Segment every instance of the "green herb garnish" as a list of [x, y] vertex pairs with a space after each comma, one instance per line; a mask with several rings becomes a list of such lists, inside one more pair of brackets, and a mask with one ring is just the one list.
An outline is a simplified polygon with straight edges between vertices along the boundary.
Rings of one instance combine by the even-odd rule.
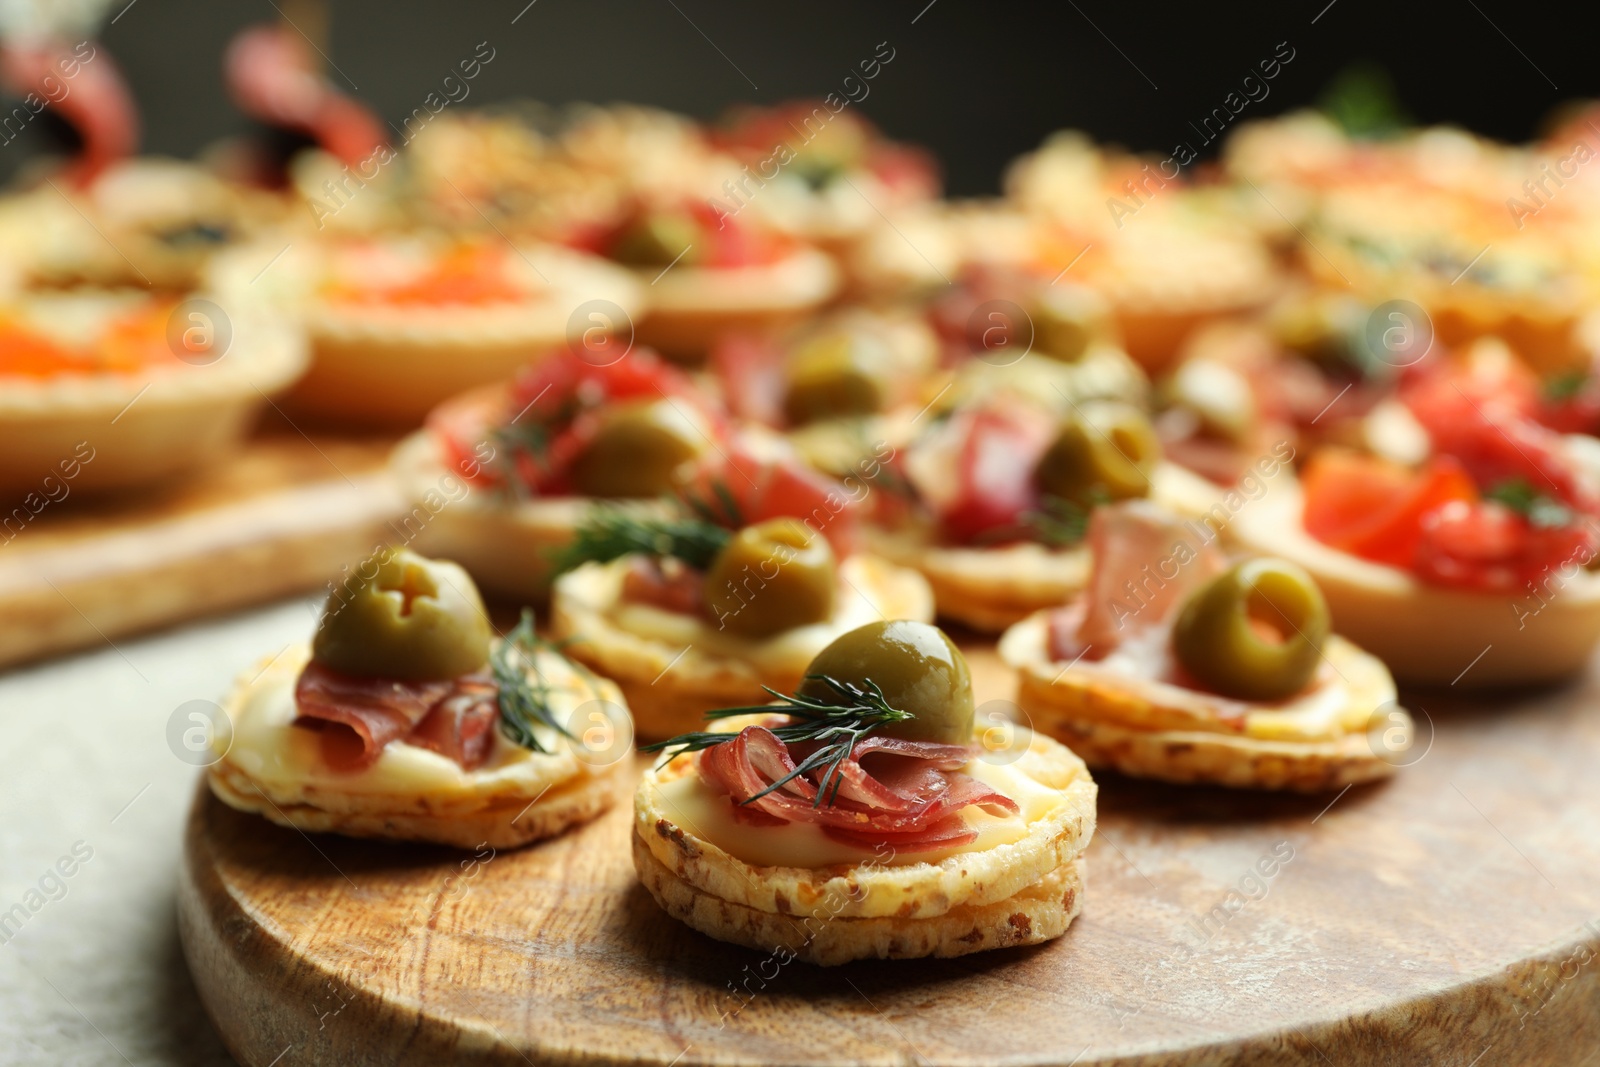
[[1091, 512], [1094, 506], [1109, 501], [1109, 497], [1102, 492], [1087, 507], [1051, 494], [1044, 495], [1039, 509], [1025, 513], [1021, 518], [1036, 541], [1052, 547], [1069, 547], [1079, 544], [1086, 536]]
[[727, 528], [699, 519], [638, 518], [609, 507], [600, 507], [593, 510], [578, 528], [573, 542], [555, 556], [556, 573], [563, 573], [588, 562], [607, 563], [632, 553], [664, 558], [677, 558], [694, 569], [705, 570], [733, 535]]
[[1574, 514], [1568, 506], [1553, 497], [1539, 492], [1525, 479], [1518, 478], [1499, 483], [1484, 493], [1484, 499], [1496, 502], [1525, 517], [1534, 527], [1547, 528], [1566, 526], [1574, 521]]
[[742, 512], [737, 500], [725, 481], [718, 479], [711, 482], [709, 499], [685, 492], [684, 499], [689, 508], [703, 521], [732, 529], [739, 529], [746, 525]]
[[551, 689], [536, 661], [538, 651], [559, 651], [535, 633], [532, 612], [525, 609], [517, 626], [507, 633], [490, 658], [491, 671], [496, 683], [501, 730], [509, 740], [532, 751], [549, 754], [534, 731], [535, 726], [546, 726], [571, 740], [573, 735], [556, 719], [550, 703]]
[[1589, 376], [1587, 372], [1579, 370], [1565, 373], [1557, 376], [1544, 384], [1543, 395], [1549, 401], [1560, 402], [1572, 399], [1582, 392], [1589, 382]]
[[[786, 785], [790, 781], [819, 767], [825, 767], [813, 805], [833, 804], [842, 781], [839, 770], [860, 740], [887, 724], [912, 719], [914, 714], [891, 707], [879, 686], [868, 678], [861, 685], [814, 673], [805, 680], [818, 682], [830, 689], [839, 703], [822, 702], [799, 694], [787, 696], [763, 686], [777, 701], [771, 704], [714, 710], [706, 713], [707, 720], [719, 720], [747, 714], [770, 713], [788, 715], [796, 721], [771, 729], [784, 744], [818, 740], [825, 743], [793, 770], [744, 802], [750, 803]], [[670, 751], [664, 763], [686, 753], [703, 750], [733, 739], [736, 735], [725, 732], [693, 732], [640, 748], [642, 752]]]

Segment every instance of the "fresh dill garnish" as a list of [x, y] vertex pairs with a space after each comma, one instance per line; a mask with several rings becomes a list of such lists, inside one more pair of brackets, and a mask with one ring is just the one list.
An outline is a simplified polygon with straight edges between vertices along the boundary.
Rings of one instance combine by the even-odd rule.
[[550, 703], [551, 687], [536, 662], [537, 652], [555, 649], [536, 635], [532, 612], [525, 609], [517, 626], [507, 633], [490, 658], [491, 671], [497, 687], [500, 729], [509, 740], [532, 751], [549, 754], [535, 732], [535, 726], [548, 727], [571, 740], [572, 734], [556, 719]]
[[1021, 517], [1036, 541], [1052, 547], [1068, 547], [1079, 544], [1086, 536], [1092, 507], [1109, 500], [1103, 493], [1087, 506], [1050, 494], [1044, 495], [1037, 510], [1026, 513]]
[[688, 493], [683, 494], [685, 504], [703, 521], [732, 529], [738, 529], [746, 525], [740, 505], [726, 482], [717, 478], [710, 483], [710, 498]]
[[1493, 501], [1527, 518], [1534, 527], [1550, 528], [1568, 525], [1574, 521], [1574, 514], [1568, 506], [1553, 497], [1539, 492], [1526, 479], [1516, 478], [1499, 483], [1484, 493], [1484, 499]]
[[1545, 399], [1554, 402], [1560, 402], [1572, 399], [1584, 391], [1589, 382], [1589, 373], [1579, 370], [1560, 374], [1545, 383], [1542, 391]]
[[556, 573], [563, 573], [588, 562], [606, 563], [631, 554], [642, 554], [659, 558], [675, 558], [696, 569], [705, 570], [733, 535], [730, 530], [710, 522], [689, 518], [661, 519], [632, 516], [612, 507], [596, 507], [579, 526], [571, 543], [555, 555]]
[[[886, 724], [913, 719], [914, 714], [891, 707], [879, 686], [868, 678], [860, 685], [819, 674], [809, 674], [805, 680], [818, 682], [832, 691], [834, 702], [820, 701], [797, 693], [787, 696], [763, 686], [777, 701], [771, 704], [713, 710], [705, 714], [709, 721], [749, 714], [769, 713], [786, 715], [797, 720], [771, 729], [784, 744], [811, 741], [825, 742], [792, 771], [743, 802], [748, 805], [818, 767], [825, 767], [813, 805], [833, 804], [841, 784], [840, 769], [858, 742]], [[640, 748], [644, 753], [670, 750], [664, 763], [686, 753], [706, 749], [734, 739], [735, 733], [693, 732]]]

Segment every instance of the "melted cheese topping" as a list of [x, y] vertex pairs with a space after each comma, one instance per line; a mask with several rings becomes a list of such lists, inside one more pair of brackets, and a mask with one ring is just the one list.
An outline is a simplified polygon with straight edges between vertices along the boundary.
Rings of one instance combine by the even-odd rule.
[[[882, 618], [921, 618], [921, 613], [909, 612], [904, 595], [897, 587], [904, 577], [886, 573], [888, 565], [876, 559], [852, 557], [839, 564], [840, 579], [833, 616], [826, 621], [790, 629], [765, 639], [742, 637], [717, 627], [699, 616], [673, 612], [648, 604], [620, 600], [621, 583], [628, 560], [611, 565], [605, 602], [611, 605], [608, 614], [615, 625], [629, 633], [676, 648], [690, 646], [705, 654], [746, 661], [765, 674], [802, 673], [811, 660], [839, 635]], [[931, 620], [931, 603], [923, 609]]]
[[817, 823], [787, 823], [781, 826], [751, 826], [735, 819], [731, 799], [710, 789], [696, 772], [659, 784], [658, 793], [670, 817], [691, 833], [752, 866], [782, 866], [815, 869], [838, 865], [854, 866], [873, 859], [888, 866], [938, 862], [956, 854], [983, 851], [1026, 838], [1030, 825], [1053, 814], [1067, 803], [1063, 792], [1038, 782], [1013, 765], [998, 765], [974, 759], [962, 770], [1010, 797], [1021, 809], [1021, 815], [995, 816], [973, 805], [961, 811], [961, 818], [979, 835], [969, 844], [940, 850], [881, 856], [878, 852], [831, 839]]
[[[389, 742], [372, 766], [355, 774], [331, 771], [321, 758], [321, 739], [317, 731], [291, 726], [298, 713], [294, 696], [295, 682], [310, 656], [304, 645], [281, 658], [229, 706], [232, 740], [219, 733], [213, 742], [229, 762], [263, 785], [285, 787], [315, 786], [347, 793], [412, 795], [425, 794], [452, 797], [538, 792], [585, 769], [556, 732], [537, 728], [535, 733], [552, 754], [537, 753], [509, 741], [496, 726], [490, 757], [478, 768], [469, 772], [447, 756], [400, 741]], [[580, 705], [606, 695], [560, 657], [542, 651], [536, 663], [553, 690], [552, 706], [562, 718]]]

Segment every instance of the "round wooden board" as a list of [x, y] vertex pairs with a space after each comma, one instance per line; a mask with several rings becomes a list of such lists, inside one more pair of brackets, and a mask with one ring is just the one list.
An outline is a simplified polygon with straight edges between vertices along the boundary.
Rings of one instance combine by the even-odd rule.
[[[306, 836], [227, 809], [201, 787], [188, 825], [179, 921], [187, 957], [208, 1012], [243, 1064], [613, 1064], [1223, 1064], [1575, 1065], [1600, 1062], [1600, 791], [1593, 786], [1600, 753], [1599, 689], [1593, 678], [1558, 692], [1477, 702], [1424, 693], [1407, 703], [1438, 731], [1426, 756], [1390, 782], [1333, 796], [1293, 797], [1172, 788], [1103, 776], [1097, 838], [1090, 848], [1085, 910], [1064, 938], [1044, 946], [941, 961], [871, 962], [824, 970], [717, 943], [668, 919], [635, 881], [628, 854], [629, 799], [590, 826], [548, 843], [497, 855]], [[989, 650], [971, 650], [981, 700], [1009, 696], [1011, 681]]]

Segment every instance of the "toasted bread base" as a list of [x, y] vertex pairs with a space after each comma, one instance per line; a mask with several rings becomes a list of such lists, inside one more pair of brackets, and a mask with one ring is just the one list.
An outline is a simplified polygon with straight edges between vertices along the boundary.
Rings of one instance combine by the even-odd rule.
[[276, 824], [309, 832], [330, 832], [352, 837], [426, 842], [470, 849], [479, 847], [510, 848], [558, 835], [573, 826], [588, 822], [612, 806], [618, 794], [625, 789], [632, 760], [624, 759], [611, 766], [580, 774], [554, 785], [535, 797], [496, 797], [474, 811], [428, 812], [426, 797], [323, 793], [317, 805], [275, 800], [271, 791], [225, 760], [213, 765], [208, 774], [209, 787], [220, 800], [238, 810], [261, 815]]
[[1063, 935], [1082, 907], [1083, 861], [1081, 855], [1007, 899], [983, 905], [960, 905], [938, 916], [919, 918], [877, 917], [855, 918], [832, 915], [827, 904], [808, 916], [763, 911], [717, 898], [674, 876], [635, 835], [633, 845], [634, 863], [642, 884], [664, 911], [686, 925], [717, 940], [773, 952], [820, 966], [833, 966], [861, 959], [948, 958], [985, 950], [1041, 943]]

